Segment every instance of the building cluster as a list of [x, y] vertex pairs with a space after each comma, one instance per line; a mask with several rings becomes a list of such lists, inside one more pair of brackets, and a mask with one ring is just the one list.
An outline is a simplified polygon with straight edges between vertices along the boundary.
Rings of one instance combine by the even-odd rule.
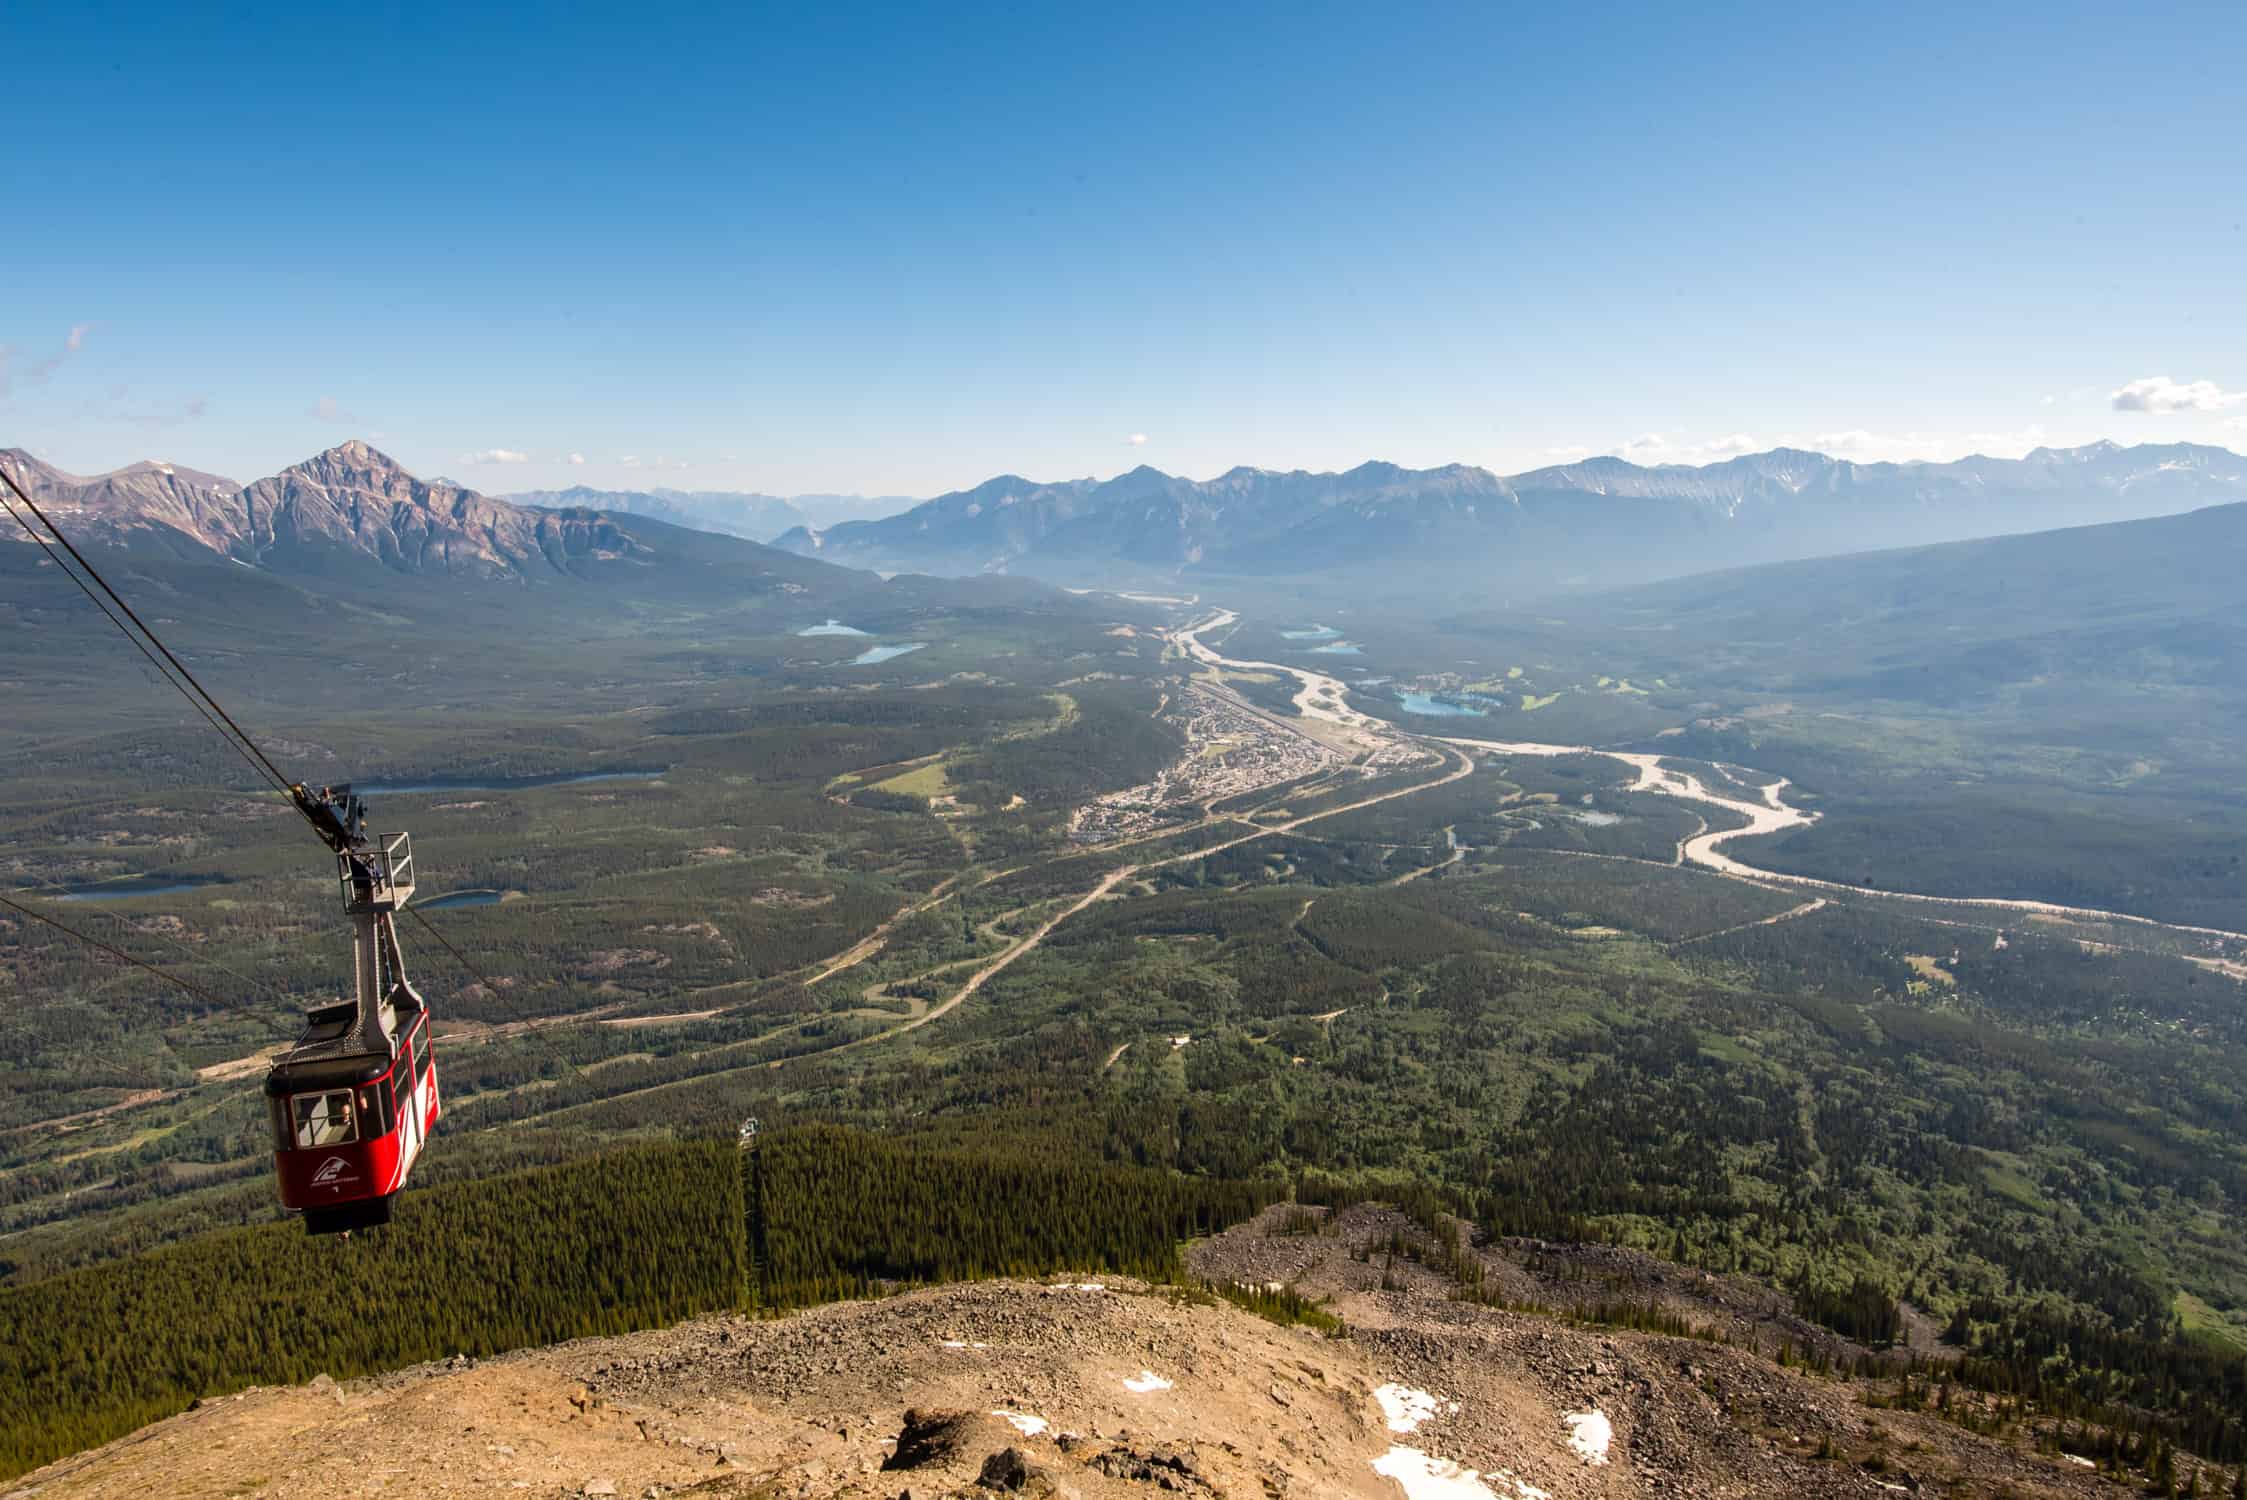
[[1173, 825], [1199, 816], [1211, 804], [1289, 782], [1333, 767], [1341, 759], [1334, 751], [1196, 685], [1183, 689], [1167, 712], [1186, 737], [1186, 749], [1181, 758], [1148, 782], [1105, 795], [1077, 811], [1072, 820], [1071, 837], [1078, 843], [1099, 844], [1154, 835]]

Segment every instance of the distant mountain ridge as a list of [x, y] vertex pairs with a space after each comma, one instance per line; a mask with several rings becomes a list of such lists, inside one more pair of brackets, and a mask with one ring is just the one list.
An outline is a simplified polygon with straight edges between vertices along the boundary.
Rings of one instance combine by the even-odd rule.
[[841, 587], [854, 575], [749, 542], [593, 508], [541, 509], [483, 495], [443, 479], [421, 480], [366, 443], [354, 439], [247, 486], [175, 465], [148, 462], [93, 477], [69, 474], [17, 450], [0, 450], [0, 461], [73, 540], [196, 561], [226, 560], [290, 577], [380, 576], [374, 570], [431, 579], [522, 583], [627, 576], [689, 594]]
[[1201, 482], [1142, 467], [1111, 479], [1041, 483], [1006, 474], [882, 520], [787, 532], [774, 545], [852, 566], [952, 574], [1015, 572], [1079, 583], [1153, 577], [1263, 577], [1401, 569], [1421, 581], [1534, 592], [1614, 586], [1719, 567], [2146, 517], [2247, 498], [2247, 459], [2220, 448], [2181, 444], [2124, 448], [2105, 441], [2073, 449], [2040, 448], [2018, 460], [1973, 457], [1942, 464], [1859, 463], [1787, 448], [1693, 468], [1600, 458], [1503, 477], [1464, 464], [1417, 471], [1375, 461], [1338, 474], [1239, 468]]
[[288, 573], [328, 574], [373, 563], [394, 573], [522, 582], [647, 568], [651, 581], [683, 564], [741, 569], [773, 579], [824, 566], [957, 576], [1012, 574], [1066, 583], [1341, 577], [1367, 590], [1507, 598], [1617, 587], [1722, 568], [2158, 516], [2247, 498], [2247, 460], [2224, 449], [2186, 444], [2038, 449], [2018, 461], [1977, 457], [1941, 464], [1861, 464], [1788, 448], [1693, 468], [1601, 458], [1504, 477], [1464, 464], [1417, 471], [1375, 461], [1338, 474], [1237, 468], [1206, 482], [1141, 467], [1111, 479], [1043, 483], [1007, 474], [880, 519], [788, 528], [768, 549], [753, 536], [795, 509], [779, 497], [707, 492], [566, 490], [508, 499], [413, 475], [364, 442], [350, 441], [252, 484], [152, 460], [93, 477], [69, 474], [13, 449], [0, 459], [72, 532], [102, 544], [224, 559]]
[[547, 509], [589, 507], [649, 516], [678, 525], [766, 542], [796, 527], [818, 528], [855, 520], [870, 520], [893, 514], [915, 504], [913, 497], [810, 494], [787, 497], [752, 492], [688, 491], [665, 487], [642, 490], [607, 490], [575, 485], [565, 490], [522, 492], [503, 497], [513, 503]]

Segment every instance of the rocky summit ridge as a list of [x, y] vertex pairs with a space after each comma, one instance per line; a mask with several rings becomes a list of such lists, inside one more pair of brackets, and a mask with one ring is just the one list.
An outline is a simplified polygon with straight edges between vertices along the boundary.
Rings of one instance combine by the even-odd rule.
[[[1863, 1496], [1928, 1493], [2093, 1497], [2112, 1484], [2033, 1423], [1997, 1423], [1991, 1400], [1962, 1389], [1912, 1400], [1893, 1356], [1854, 1374], [1808, 1372], [1805, 1361], [1845, 1371], [1864, 1351], [1799, 1320], [1770, 1289], [1607, 1247], [1503, 1241], [1472, 1251], [1484, 1302], [1462, 1300], [1458, 1270], [1434, 1270], [1437, 1245], [1401, 1214], [1369, 1205], [1315, 1216], [1285, 1205], [1193, 1249], [1189, 1266], [1201, 1284], [1298, 1291], [1345, 1321], [1343, 1334], [1262, 1320], [1202, 1290], [1093, 1276], [939, 1286], [762, 1321], [728, 1316], [478, 1360], [464, 1357], [372, 1378], [216, 1395], [122, 1440], [26, 1476], [10, 1496], [217, 1495], [632, 1497], [702, 1496], [762, 1500], [1292, 1500], [1567, 1500], [1643, 1496]], [[1588, 1287], [1667, 1318], [1666, 1331], [1636, 1331], [1516, 1308], [1566, 1307]]]
[[493, 498], [442, 479], [422, 480], [364, 441], [351, 440], [248, 485], [172, 465], [145, 461], [98, 477], [73, 476], [18, 450], [0, 450], [0, 461], [74, 539], [188, 555], [211, 553], [246, 565], [316, 573], [374, 563], [398, 573], [521, 580], [564, 573], [583, 563], [643, 560], [647, 545], [605, 513], [588, 510], [546, 511]]

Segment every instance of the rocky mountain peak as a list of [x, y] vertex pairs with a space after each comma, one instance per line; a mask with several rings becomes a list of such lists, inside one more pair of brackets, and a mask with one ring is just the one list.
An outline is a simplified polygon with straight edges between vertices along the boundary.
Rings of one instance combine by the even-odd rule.
[[102, 477], [114, 481], [144, 478], [159, 481], [172, 481], [191, 488], [229, 492], [238, 491], [242, 486], [229, 478], [165, 460], [151, 459], [141, 461]]
[[421, 481], [385, 453], [358, 439], [335, 446], [273, 475], [274, 481], [294, 477], [321, 485], [361, 487], [408, 496], [425, 501], [430, 491], [461, 491], [448, 480]]
[[0, 448], [0, 462], [17, 481], [28, 489], [38, 480], [64, 479], [79, 482], [75, 476], [70, 476], [39, 459], [26, 450], [18, 447]]
[[360, 439], [352, 439], [322, 452], [298, 467], [324, 467], [346, 468], [365, 471], [406, 472], [394, 459]]
[[603, 512], [556, 514], [488, 497], [443, 480], [423, 481], [370, 444], [354, 438], [245, 487], [230, 480], [162, 460], [145, 460], [93, 478], [69, 474], [16, 449], [0, 452], [14, 475], [43, 507], [52, 504], [73, 535], [110, 546], [154, 546], [174, 553], [204, 551], [252, 565], [305, 567], [322, 573], [368, 565], [401, 572], [519, 580], [579, 570], [588, 563], [644, 559], [650, 549]]
[[366, 442], [352, 439], [257, 483], [242, 493], [251, 559], [309, 551], [359, 553], [397, 571], [524, 579], [567, 569], [570, 560], [585, 556], [611, 560], [647, 550], [600, 512], [548, 512], [488, 497], [445, 480], [421, 480]]

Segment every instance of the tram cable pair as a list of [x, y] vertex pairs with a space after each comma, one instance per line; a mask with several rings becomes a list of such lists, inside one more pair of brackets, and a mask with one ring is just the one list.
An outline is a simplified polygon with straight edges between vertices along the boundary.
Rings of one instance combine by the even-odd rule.
[[[268, 789], [286, 796], [336, 858], [343, 909], [353, 922], [354, 996], [307, 1012], [303, 1034], [273, 1062], [263, 1085], [273, 1136], [277, 1187], [283, 1206], [301, 1213], [308, 1233], [337, 1233], [388, 1222], [395, 1202], [442, 1111], [427, 1005], [409, 980], [394, 924], [399, 911], [412, 917], [488, 992], [502, 993], [410, 904], [414, 886], [410, 836], [366, 833], [366, 803], [346, 785], [314, 788], [288, 777], [0, 465], [7, 490], [0, 502], [45, 554], [245, 761]], [[77, 931], [10, 898], [1, 904], [225, 1008], [235, 1008], [200, 986]]]

